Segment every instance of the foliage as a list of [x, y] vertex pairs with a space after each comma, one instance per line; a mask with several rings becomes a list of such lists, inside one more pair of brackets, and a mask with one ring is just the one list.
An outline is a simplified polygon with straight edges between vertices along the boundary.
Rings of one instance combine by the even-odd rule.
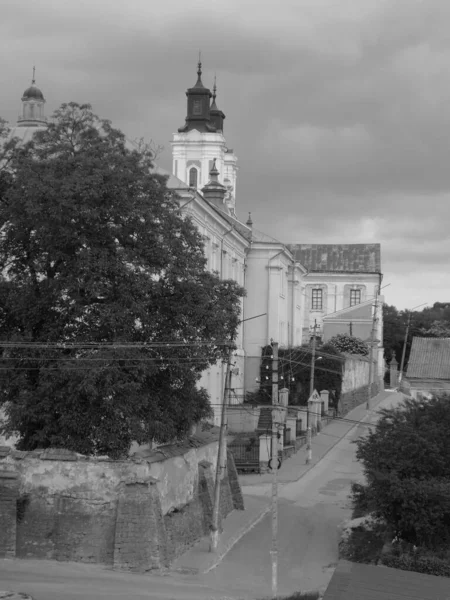
[[[305, 405], [310, 395], [311, 365], [312, 351], [311, 347], [303, 347], [279, 348], [279, 389], [286, 387], [290, 391], [289, 404]], [[332, 391], [331, 399], [335, 404], [339, 400], [342, 382], [343, 357], [334, 347], [327, 344], [317, 347], [314, 374], [314, 388], [319, 391], [324, 390]], [[246, 396], [247, 402], [260, 403], [271, 403], [272, 385], [272, 346], [263, 347], [260, 368], [260, 386], [259, 390]]]
[[129, 149], [123, 134], [92, 113], [90, 106], [69, 103], [57, 110], [47, 130], [37, 133], [28, 145], [14, 148], [8, 167], [11, 179], [0, 204], [0, 222], [4, 224], [0, 246], [0, 270], [5, 276], [0, 282], [0, 338], [13, 344], [0, 355], [3, 378], [0, 405], [4, 406], [7, 418], [5, 433], [19, 432], [21, 449], [58, 446], [85, 453], [106, 454], [116, 457], [126, 454], [133, 440], [143, 444], [151, 440], [164, 442], [183, 437], [195, 423], [212, 413], [206, 390], [197, 388], [203, 370], [225, 357], [226, 349], [219, 342], [235, 339], [243, 290], [232, 281], [223, 281], [205, 270], [204, 241], [192, 222], [181, 215], [176, 196], [167, 190], [164, 178], [153, 173], [151, 152], [147, 148]]
[[[445, 337], [450, 336], [449, 330], [450, 326], [450, 303], [440, 303], [436, 302], [432, 307], [426, 307], [420, 311], [410, 311], [411, 319], [409, 333], [406, 348], [404, 369], [407, 366], [413, 337]], [[385, 359], [389, 362], [394, 355], [400, 365], [409, 312], [407, 311], [399, 311], [393, 306], [383, 305], [383, 331], [385, 355]]]
[[328, 344], [335, 347], [339, 352], [352, 354], [359, 355], [368, 356], [369, 352], [368, 346], [362, 339], [352, 336], [348, 334], [344, 333], [345, 334], [338, 334], [333, 337], [329, 340]]
[[370, 529], [363, 526], [354, 527], [350, 533], [348, 540], [340, 543], [339, 550], [340, 557], [353, 562], [362, 563], [376, 564], [380, 556], [383, 547], [386, 527], [385, 525], [379, 524]]
[[407, 571], [412, 571], [437, 576], [450, 577], [450, 566], [449, 561], [435, 556], [421, 556], [413, 552], [414, 553], [402, 554], [398, 556], [394, 554], [383, 554], [380, 561], [384, 566]]
[[450, 337], [450, 321], [443, 321], [435, 320], [428, 329], [425, 328], [421, 329], [421, 333], [426, 336], [433, 337], [442, 338]]
[[450, 403], [448, 397], [440, 397], [429, 401], [405, 400], [401, 406], [394, 409], [383, 409], [375, 430], [370, 430], [367, 436], [356, 441], [357, 447], [356, 457], [362, 462], [367, 481], [364, 493], [368, 504], [376, 507], [376, 515], [384, 518], [400, 538], [412, 543], [432, 548], [447, 544], [450, 540], [450, 465], [448, 458], [450, 451]]
[[365, 516], [371, 513], [375, 508], [374, 506], [370, 504], [370, 499], [368, 495], [366, 486], [356, 482], [352, 482], [350, 495], [351, 501], [353, 507], [352, 518], [354, 519]]

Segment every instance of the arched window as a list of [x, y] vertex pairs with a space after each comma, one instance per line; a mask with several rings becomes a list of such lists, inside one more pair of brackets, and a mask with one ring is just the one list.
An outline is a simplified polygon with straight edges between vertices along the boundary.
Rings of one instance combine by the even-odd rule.
[[197, 188], [198, 178], [198, 172], [196, 168], [192, 167], [189, 171], [189, 186], [192, 187]]

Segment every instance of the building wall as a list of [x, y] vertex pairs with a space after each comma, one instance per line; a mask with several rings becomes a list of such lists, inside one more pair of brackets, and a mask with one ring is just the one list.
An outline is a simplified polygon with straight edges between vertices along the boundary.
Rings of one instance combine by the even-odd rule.
[[408, 378], [407, 381], [409, 385], [409, 391], [413, 398], [419, 399], [420, 393], [437, 393], [450, 394], [450, 381], [446, 380], [429, 379], [425, 379], [417, 380], [419, 379]]
[[246, 297], [244, 301], [244, 319], [259, 315], [263, 316], [244, 322], [244, 348], [246, 357], [245, 374], [245, 389], [251, 391], [259, 385], [256, 380], [259, 374], [259, 366], [261, 354], [261, 348], [267, 345], [271, 339], [278, 342], [280, 346], [300, 345], [302, 332], [301, 321], [302, 308], [301, 297], [301, 281], [303, 274], [301, 270], [292, 264], [292, 258], [282, 245], [253, 244], [247, 253], [246, 284]]
[[227, 148], [225, 138], [221, 132], [213, 133], [191, 130], [184, 133], [175, 133], [173, 137], [172, 146], [173, 166], [172, 171], [174, 175], [184, 182], [189, 185], [189, 170], [194, 166], [198, 172], [198, 189], [202, 189], [209, 181], [209, 173], [214, 159], [216, 159], [216, 166], [219, 172], [219, 182], [230, 188], [232, 197], [231, 203], [234, 208], [236, 194], [237, 172], [237, 159], [233, 152]]
[[[186, 216], [190, 217], [205, 240], [205, 256], [207, 263], [207, 269], [218, 274], [221, 279], [230, 279], [237, 282], [243, 288], [245, 284], [245, 254], [248, 242], [239, 234], [207, 203], [196, 194], [194, 200], [187, 205], [184, 212]], [[209, 394], [214, 413], [213, 421], [216, 425], [220, 424], [221, 405], [224, 398], [225, 366], [222, 362], [210, 367], [202, 376], [199, 385], [205, 388]], [[236, 341], [237, 349], [233, 359], [231, 386], [236, 391], [230, 400], [233, 402], [241, 401], [244, 385], [244, 370], [245, 366], [243, 344], [243, 326], [241, 323]], [[193, 196], [188, 196], [182, 200], [181, 204], [187, 202]], [[241, 314], [243, 314], [245, 300], [241, 300]]]
[[[308, 273], [304, 279], [302, 293], [304, 294], [305, 310], [304, 328], [303, 332], [304, 340], [308, 337], [316, 319], [320, 332], [323, 326], [323, 317], [328, 314], [334, 313], [350, 306], [350, 291], [358, 288], [361, 292], [361, 303], [371, 298], [375, 298], [379, 283], [379, 276], [376, 274], [350, 273], [346, 274], [334, 273]], [[312, 309], [312, 289], [323, 289], [323, 303], [321, 311]]]

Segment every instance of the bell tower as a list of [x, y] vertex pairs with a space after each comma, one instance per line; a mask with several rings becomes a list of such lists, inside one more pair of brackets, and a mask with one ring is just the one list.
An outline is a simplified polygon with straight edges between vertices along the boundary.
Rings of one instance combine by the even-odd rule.
[[217, 106], [217, 86], [214, 80], [213, 94], [202, 82], [202, 64], [199, 59], [197, 74], [197, 83], [186, 91], [187, 101], [187, 114], [184, 125], [173, 135], [172, 144], [173, 166], [173, 174], [191, 187], [202, 190], [210, 180], [210, 173], [213, 168], [217, 170], [219, 183], [226, 188], [225, 196], [224, 209], [235, 215], [235, 196], [237, 173], [237, 159], [232, 150], [227, 147], [223, 131], [225, 115]]

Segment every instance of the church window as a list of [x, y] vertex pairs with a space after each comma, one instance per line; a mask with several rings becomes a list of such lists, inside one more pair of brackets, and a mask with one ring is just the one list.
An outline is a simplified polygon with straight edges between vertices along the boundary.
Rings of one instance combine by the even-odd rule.
[[361, 303], [361, 290], [359, 289], [353, 289], [351, 290], [350, 291], [350, 306], [354, 306]]
[[312, 310], [322, 310], [323, 306], [323, 304], [322, 289], [318, 288], [316, 289], [312, 289]]
[[198, 182], [198, 172], [196, 168], [192, 167], [189, 171], [189, 186], [192, 187], [197, 188]]
[[193, 102], [193, 115], [201, 115], [202, 113], [202, 100], [200, 99], [195, 99]]

